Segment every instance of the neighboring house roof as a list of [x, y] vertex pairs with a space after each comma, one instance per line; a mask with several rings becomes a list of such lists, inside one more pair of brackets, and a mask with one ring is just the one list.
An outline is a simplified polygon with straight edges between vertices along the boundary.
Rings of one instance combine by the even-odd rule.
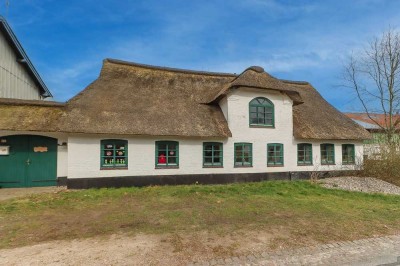
[[[367, 131], [337, 110], [322, 98], [320, 94], [307, 82], [298, 82], [279, 80], [271, 76], [258, 67], [252, 67], [246, 70], [241, 75], [175, 69], [138, 64], [111, 59], [105, 59], [99, 77], [85, 89], [66, 103], [64, 107], [60, 105], [48, 106], [23, 106], [19, 104], [15, 111], [29, 113], [29, 108], [38, 108], [43, 111], [48, 110], [54, 117], [54, 124], [49, 123], [48, 130], [75, 133], [140, 135], [198, 137], [230, 137], [231, 133], [228, 124], [216, 99], [223, 97], [234, 87], [254, 87], [262, 89], [277, 90], [288, 95], [294, 101], [293, 116], [294, 137], [300, 139], [324, 139], [328, 140], [341, 139], [358, 140], [371, 138]], [[19, 130], [24, 127], [24, 120], [20, 125], [10, 117], [8, 123], [0, 123], [0, 129]], [[11, 116], [10, 105], [2, 105], [0, 100], [0, 115], [6, 110], [7, 114]], [[27, 127], [35, 125], [34, 120], [41, 117], [30, 114], [30, 120], [25, 123]], [[42, 131], [46, 131], [47, 127], [42, 127]]]
[[43, 97], [52, 97], [52, 94], [43, 81], [33, 65], [30, 60], [16, 36], [7, 22], [4, 18], [0, 16], [0, 30], [4, 35], [17, 56], [17, 60], [24, 65], [27, 71], [39, 88]]
[[[344, 113], [345, 115], [353, 120], [368, 130], [381, 130], [381, 127], [387, 128], [386, 127], [388, 117], [389, 116], [385, 116], [385, 114], [376, 114], [374, 113], [369, 115], [373, 118], [373, 120], [369, 117], [367, 113]], [[400, 129], [400, 115], [394, 115], [393, 117], [393, 121], [396, 125], [397, 123], [397, 128]]]

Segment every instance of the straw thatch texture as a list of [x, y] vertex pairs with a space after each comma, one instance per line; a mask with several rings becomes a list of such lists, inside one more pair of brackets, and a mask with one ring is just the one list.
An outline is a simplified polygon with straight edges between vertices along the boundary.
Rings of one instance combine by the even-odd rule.
[[21, 131], [31, 131], [54, 132], [59, 131], [59, 127], [60, 125], [59, 120], [63, 115], [63, 110], [64, 104], [52, 102], [28, 100], [4, 99], [0, 99], [0, 130]]
[[350, 119], [331, 105], [308, 83], [299, 83], [287, 81], [283, 81], [293, 89], [299, 92], [304, 102], [303, 104], [293, 107], [293, 119], [294, 137], [298, 139], [345, 140], [357, 140], [370, 139], [371, 135], [363, 128]]
[[277, 90], [287, 94], [293, 101], [295, 105], [300, 104], [303, 102], [298, 92], [289, 88], [286, 84], [265, 72], [263, 68], [257, 66], [253, 66], [248, 68], [243, 72], [232, 80], [231, 82], [227, 84], [215, 95], [212, 98], [209, 102], [215, 102], [226, 96], [231, 88], [240, 87], [249, 87], [262, 89]]
[[205, 137], [230, 137], [231, 133], [221, 110], [218, 104], [208, 105], [203, 103], [205, 97], [210, 97], [232, 78], [232, 74], [211, 74], [206, 72], [184, 71], [178, 71], [173, 69], [152, 67], [107, 59], [104, 63], [100, 77], [79, 94], [67, 103], [67, 116], [64, 120], [64, 127], [75, 132], [141, 135], [176, 136]]
[[251, 67], [239, 75], [172, 69], [105, 59], [100, 77], [64, 105], [59, 103], [40, 101], [0, 100], [0, 130], [39, 131], [96, 134], [198, 137], [230, 137], [231, 133], [226, 120], [218, 104], [218, 99], [227, 95], [231, 88], [246, 87], [280, 91], [288, 95], [293, 101], [293, 119], [294, 137], [298, 139], [359, 140], [371, 138], [369, 133], [325, 101], [309, 83], [278, 80], [266, 73], [259, 67]]

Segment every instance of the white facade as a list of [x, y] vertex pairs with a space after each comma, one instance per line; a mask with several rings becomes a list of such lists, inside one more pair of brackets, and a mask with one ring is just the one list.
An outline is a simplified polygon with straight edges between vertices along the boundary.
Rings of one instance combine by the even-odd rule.
[[[0, 131], [0, 136], [15, 135], [40, 135], [58, 139], [57, 168], [57, 176], [70, 179], [85, 178], [166, 175], [218, 174], [282, 172], [348, 170], [354, 169], [362, 163], [363, 153], [363, 141], [315, 140], [301, 140], [293, 138], [292, 100], [285, 94], [279, 92], [245, 88], [241, 88], [232, 91], [219, 102], [232, 133], [232, 137], [207, 139], [188, 137], [167, 137], [100, 135], [35, 132], [22, 132]], [[100, 164], [101, 148], [101, 141], [107, 139], [119, 139], [128, 141], [128, 169], [102, 169]], [[264, 97], [268, 99], [274, 104], [275, 116], [275, 127], [271, 128], [265, 127], [249, 127], [249, 102], [256, 97]], [[160, 169], [156, 168], [156, 141], [179, 141], [179, 168]], [[203, 168], [203, 142], [223, 142], [223, 167], [213, 168]], [[234, 143], [252, 143], [252, 152], [253, 158], [252, 167], [234, 167]], [[284, 166], [267, 166], [267, 143], [282, 143], [284, 148]], [[297, 165], [297, 147], [299, 143], [312, 143], [313, 165], [301, 166]], [[320, 148], [321, 143], [335, 144], [335, 165], [321, 165]], [[354, 144], [356, 160], [356, 165], [342, 165], [342, 144]]]
[[[306, 171], [318, 171], [347, 170], [354, 169], [355, 165], [342, 165], [342, 144], [354, 144], [356, 160], [356, 166], [362, 162], [363, 146], [362, 141], [347, 141], [329, 140], [317, 141], [294, 139], [293, 134], [292, 108], [293, 102], [288, 96], [279, 92], [245, 88], [241, 88], [233, 91], [219, 102], [233, 136], [225, 139], [211, 139], [171, 137], [129, 136], [101, 135], [69, 135], [68, 140], [68, 178], [88, 178], [122, 176], [174, 175], [240, 173], [252, 173]], [[101, 150], [100, 142], [105, 139], [117, 139], [128, 140], [128, 169], [101, 170], [100, 160]], [[266, 97], [274, 104], [275, 112], [275, 128], [249, 127], [249, 102], [256, 97]], [[179, 168], [161, 169], [156, 169], [156, 154], [155, 141], [170, 140], [179, 142]], [[203, 142], [215, 142], [223, 142], [223, 168], [203, 168]], [[240, 142], [252, 143], [253, 151], [253, 167], [234, 167], [234, 144]], [[284, 166], [267, 167], [267, 143], [281, 143], [284, 147]], [[313, 151], [313, 165], [301, 166], [297, 164], [297, 143], [311, 143]], [[320, 148], [321, 143], [335, 144], [335, 165], [321, 165]]]

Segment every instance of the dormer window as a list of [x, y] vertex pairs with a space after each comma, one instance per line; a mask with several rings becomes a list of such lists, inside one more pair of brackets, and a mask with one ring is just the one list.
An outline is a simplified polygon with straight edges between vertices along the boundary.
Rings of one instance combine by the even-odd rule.
[[249, 102], [249, 122], [250, 126], [275, 127], [274, 126], [274, 106], [272, 102], [266, 98], [260, 97], [258, 97]]

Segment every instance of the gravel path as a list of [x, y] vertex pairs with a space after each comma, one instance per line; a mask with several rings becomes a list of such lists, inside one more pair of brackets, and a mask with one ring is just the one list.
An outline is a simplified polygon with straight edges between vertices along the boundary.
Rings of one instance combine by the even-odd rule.
[[379, 179], [374, 178], [370, 177], [355, 177], [351, 176], [349, 177], [340, 177], [328, 178], [319, 180], [319, 182], [323, 187], [335, 189], [340, 189], [352, 191], [357, 191], [369, 193], [380, 193], [400, 195], [400, 187], [397, 186]]
[[273, 266], [284, 265], [296, 266], [305, 265], [330, 265], [334, 266], [341, 265], [359, 266], [394, 265], [400, 265], [400, 235], [394, 235], [385, 237], [373, 238], [344, 242], [339, 242], [311, 247], [289, 250], [284, 250], [272, 252], [255, 253], [251, 255], [240, 257], [235, 257], [223, 259], [216, 259], [209, 261], [194, 262], [188, 265], [197, 266], [211, 266], [215, 265], [222, 266], [234, 265], [232, 266], [265, 265], [275, 265]]

